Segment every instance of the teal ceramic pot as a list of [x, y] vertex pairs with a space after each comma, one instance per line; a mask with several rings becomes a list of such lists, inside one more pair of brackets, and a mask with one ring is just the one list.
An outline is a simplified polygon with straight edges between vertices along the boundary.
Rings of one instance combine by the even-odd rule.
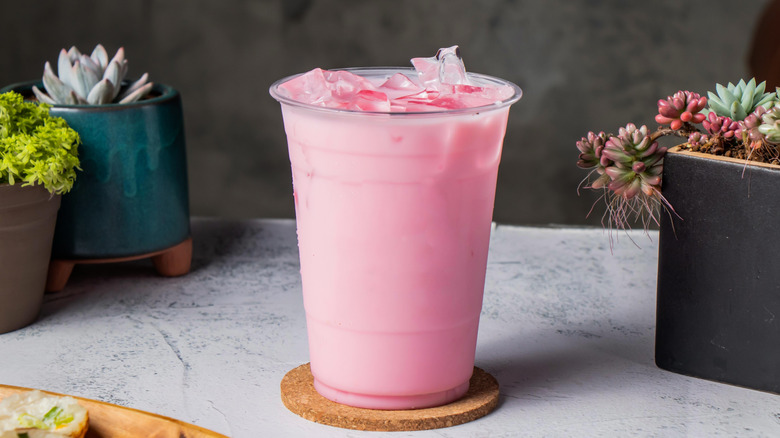
[[[64, 118], [81, 136], [82, 144], [79, 150], [82, 171], [78, 173], [73, 190], [63, 196], [56, 227], [52, 255], [56, 259], [98, 259], [131, 257], [165, 249], [184, 241], [190, 234], [189, 207], [182, 105], [179, 93], [170, 87], [156, 83], [148, 99], [129, 104], [88, 105], [74, 106], [52, 106], [50, 114]], [[36, 82], [8, 86], [3, 91], [13, 90], [32, 97], [31, 88]]]

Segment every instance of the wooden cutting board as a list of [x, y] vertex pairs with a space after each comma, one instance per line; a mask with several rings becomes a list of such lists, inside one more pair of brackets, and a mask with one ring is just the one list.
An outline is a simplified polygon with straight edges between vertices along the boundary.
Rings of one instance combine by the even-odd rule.
[[[229, 438], [224, 435], [168, 417], [94, 400], [79, 397], [71, 396], [88, 410], [89, 420], [89, 428], [85, 438]], [[0, 385], [0, 399], [16, 393], [33, 390], [30, 388], [4, 385]], [[49, 394], [59, 396], [65, 395], [46, 391], [41, 391]]]

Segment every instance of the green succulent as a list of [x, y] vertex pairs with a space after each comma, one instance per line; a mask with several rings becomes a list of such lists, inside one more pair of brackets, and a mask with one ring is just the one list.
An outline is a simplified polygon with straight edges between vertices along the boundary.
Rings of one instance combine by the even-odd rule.
[[58, 60], [58, 75], [54, 74], [51, 65], [47, 60], [44, 67], [43, 83], [48, 95], [33, 85], [33, 92], [40, 101], [49, 104], [71, 105], [120, 103], [120, 104], [133, 102], [148, 94], [153, 85], [148, 79], [148, 74], [144, 73], [141, 78], [131, 84], [123, 86], [123, 82], [128, 71], [128, 62], [125, 58], [124, 49], [120, 47], [114, 56], [110, 61], [104, 47], [98, 43], [91, 55], [82, 54], [76, 47], [71, 47], [68, 51], [61, 49]]
[[713, 112], [722, 117], [728, 117], [732, 120], [737, 121], [743, 120], [760, 106], [769, 109], [778, 99], [778, 93], [765, 92], [765, 81], [757, 85], [754, 77], [747, 84], [741, 79], [737, 85], [730, 83], [725, 87], [720, 84], [716, 84], [716, 88], [717, 94], [708, 91], [708, 102], [709, 108], [702, 111], [704, 113]]
[[780, 144], [780, 103], [778, 103], [761, 116], [761, 123], [758, 127], [758, 131], [765, 136], [766, 140], [767, 141], [774, 144]]

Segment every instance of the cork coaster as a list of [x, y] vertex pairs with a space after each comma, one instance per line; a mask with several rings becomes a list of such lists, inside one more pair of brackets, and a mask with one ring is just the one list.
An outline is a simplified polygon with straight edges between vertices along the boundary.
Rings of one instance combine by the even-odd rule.
[[290, 411], [310, 421], [342, 428], [370, 431], [409, 431], [433, 429], [453, 426], [473, 421], [490, 413], [498, 405], [499, 386], [495, 378], [480, 368], [475, 367], [468, 391], [464, 397], [447, 405], [430, 408], [411, 410], [379, 410], [351, 407], [328, 400], [315, 391], [309, 362], [288, 372], [281, 381], [281, 397], [284, 404]]

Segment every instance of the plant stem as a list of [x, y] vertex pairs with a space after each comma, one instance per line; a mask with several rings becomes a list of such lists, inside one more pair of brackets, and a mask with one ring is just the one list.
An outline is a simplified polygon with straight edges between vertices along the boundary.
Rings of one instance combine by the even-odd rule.
[[681, 129], [676, 130], [666, 127], [660, 127], [654, 132], [649, 136], [651, 143], [657, 141], [660, 137], [670, 135], [686, 138], [692, 133], [698, 131], [693, 125], [689, 123], [685, 123]]

